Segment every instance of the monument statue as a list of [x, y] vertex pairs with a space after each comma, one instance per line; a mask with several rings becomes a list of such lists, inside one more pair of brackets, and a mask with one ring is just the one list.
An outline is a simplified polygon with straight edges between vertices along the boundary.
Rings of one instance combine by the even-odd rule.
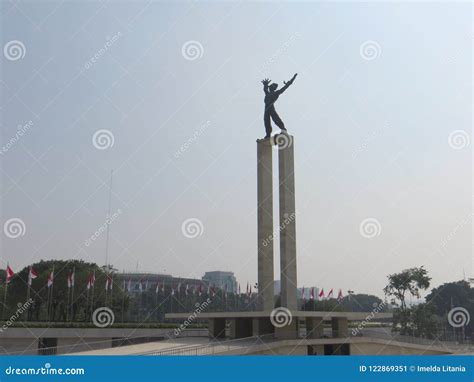
[[271, 119], [282, 131], [286, 132], [287, 130], [283, 122], [277, 113], [274, 104], [282, 93], [293, 83], [297, 75], [295, 74], [288, 82], [284, 81], [284, 85], [281, 89], [277, 90], [278, 86], [278, 83], [271, 83], [270, 85], [271, 80], [267, 78], [267, 79], [262, 80], [263, 88], [265, 95], [264, 104], [265, 102], [264, 122], [266, 133], [265, 138], [270, 138], [272, 130], [271, 123]]

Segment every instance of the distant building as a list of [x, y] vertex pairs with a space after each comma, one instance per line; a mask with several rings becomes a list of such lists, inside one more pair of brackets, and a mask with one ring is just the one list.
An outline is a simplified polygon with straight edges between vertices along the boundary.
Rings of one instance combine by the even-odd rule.
[[123, 273], [116, 273], [116, 278], [114, 279], [114, 283], [119, 285], [119, 287], [127, 290], [129, 281], [130, 283], [130, 293], [140, 293], [140, 281], [142, 285], [142, 291], [150, 290], [155, 291], [159, 283], [161, 288], [164, 284], [166, 289], [177, 288], [180, 283], [181, 285], [181, 291], [184, 291], [187, 285], [192, 290], [197, 290], [201, 285], [205, 288], [207, 288], [207, 283], [203, 282], [203, 280], [187, 278], [173, 277], [172, 275], [164, 274], [140, 272], [127, 272]]
[[[308, 300], [310, 299], [311, 293], [311, 289], [315, 288], [314, 289], [314, 297], [316, 301], [318, 299], [319, 289], [318, 287], [306, 287], [305, 285], [304, 290], [304, 297]], [[280, 280], [274, 280], [274, 294], [279, 297], [281, 290], [281, 285]], [[303, 288], [298, 288], [297, 291], [297, 298], [302, 300], [303, 296]]]
[[237, 282], [233, 272], [217, 271], [206, 272], [202, 279], [203, 281], [223, 290], [227, 288], [227, 292], [233, 293], [237, 293]]

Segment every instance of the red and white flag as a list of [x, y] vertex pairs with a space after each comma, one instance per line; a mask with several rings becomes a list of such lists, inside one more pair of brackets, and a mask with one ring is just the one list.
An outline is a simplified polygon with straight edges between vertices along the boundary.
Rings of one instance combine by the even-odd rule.
[[332, 287], [327, 296], [328, 299], [332, 297], [333, 297], [333, 289]]
[[12, 269], [9, 265], [7, 265], [6, 272], [6, 284], [8, 284], [13, 277], [14, 275], [14, 273]]
[[47, 282], [47, 286], [48, 288], [52, 286], [54, 282], [54, 271], [51, 271], [49, 275], [48, 274]]
[[160, 289], [160, 283], [158, 282], [155, 290], [155, 294], [158, 294]]
[[338, 298], [337, 296], [338, 301], [342, 301], [343, 299], [343, 294], [341, 289], [339, 289], [338, 296]]
[[28, 282], [28, 286], [31, 286], [32, 284], [32, 280], [37, 278], [38, 277], [38, 273], [34, 270], [32, 266], [29, 267]]
[[202, 294], [202, 284], [200, 284], [199, 287], [198, 296], [201, 296]]
[[319, 298], [322, 299], [325, 297], [324, 290], [325, 289], [321, 289], [321, 290], [318, 295]]
[[180, 292], [181, 287], [181, 283], [178, 283], [177, 290], [178, 295]]
[[75, 275], [74, 271], [69, 271], [67, 278], [67, 287], [70, 288], [74, 286], [74, 283]]
[[88, 290], [93, 287], [94, 287], [95, 283], [95, 273], [91, 273], [88, 278], [87, 286], [86, 286]]
[[139, 292], [142, 292], [143, 290], [142, 280], [140, 278], [139, 283]]
[[190, 285], [186, 284], [185, 293], [186, 297], [189, 293], [189, 286]]
[[304, 303], [306, 300], [305, 291], [305, 287], [303, 285], [302, 292], [302, 296]]
[[311, 289], [311, 292], [310, 299], [313, 300], [315, 299], [314, 288], [313, 286]]
[[175, 290], [173, 286], [172, 285], [171, 291], [171, 295], [174, 296], [175, 294]]

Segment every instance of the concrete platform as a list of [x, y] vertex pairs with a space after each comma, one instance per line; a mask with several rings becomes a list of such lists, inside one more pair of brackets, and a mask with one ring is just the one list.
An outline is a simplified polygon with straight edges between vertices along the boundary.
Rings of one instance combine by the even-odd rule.
[[[226, 328], [229, 328], [229, 338], [233, 339], [246, 338], [252, 336], [274, 335], [276, 339], [295, 339], [299, 337], [300, 327], [300, 321], [304, 319], [306, 328], [306, 338], [314, 339], [323, 337], [324, 321], [331, 321], [332, 338], [342, 338], [347, 336], [349, 321], [371, 321], [379, 319], [392, 319], [392, 313], [356, 312], [301, 311], [290, 310], [283, 308], [270, 311], [228, 312], [200, 313], [196, 318], [200, 320], [207, 320], [210, 339], [222, 339], [226, 337]], [[167, 319], [187, 320], [192, 313], [170, 313], [165, 315]]]

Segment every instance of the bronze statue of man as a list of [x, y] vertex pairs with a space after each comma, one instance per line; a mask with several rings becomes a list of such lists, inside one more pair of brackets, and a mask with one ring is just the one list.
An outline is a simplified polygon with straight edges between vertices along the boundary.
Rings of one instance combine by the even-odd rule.
[[265, 105], [264, 119], [264, 123], [266, 132], [265, 138], [270, 138], [272, 130], [271, 120], [283, 131], [287, 131], [283, 122], [277, 113], [274, 104], [277, 100], [280, 95], [293, 83], [297, 75], [295, 74], [288, 82], [284, 81], [284, 86], [279, 90], [277, 90], [279, 84], [275, 83], [269, 83], [272, 82], [268, 79], [261, 80], [264, 86], [265, 97], [264, 101]]

